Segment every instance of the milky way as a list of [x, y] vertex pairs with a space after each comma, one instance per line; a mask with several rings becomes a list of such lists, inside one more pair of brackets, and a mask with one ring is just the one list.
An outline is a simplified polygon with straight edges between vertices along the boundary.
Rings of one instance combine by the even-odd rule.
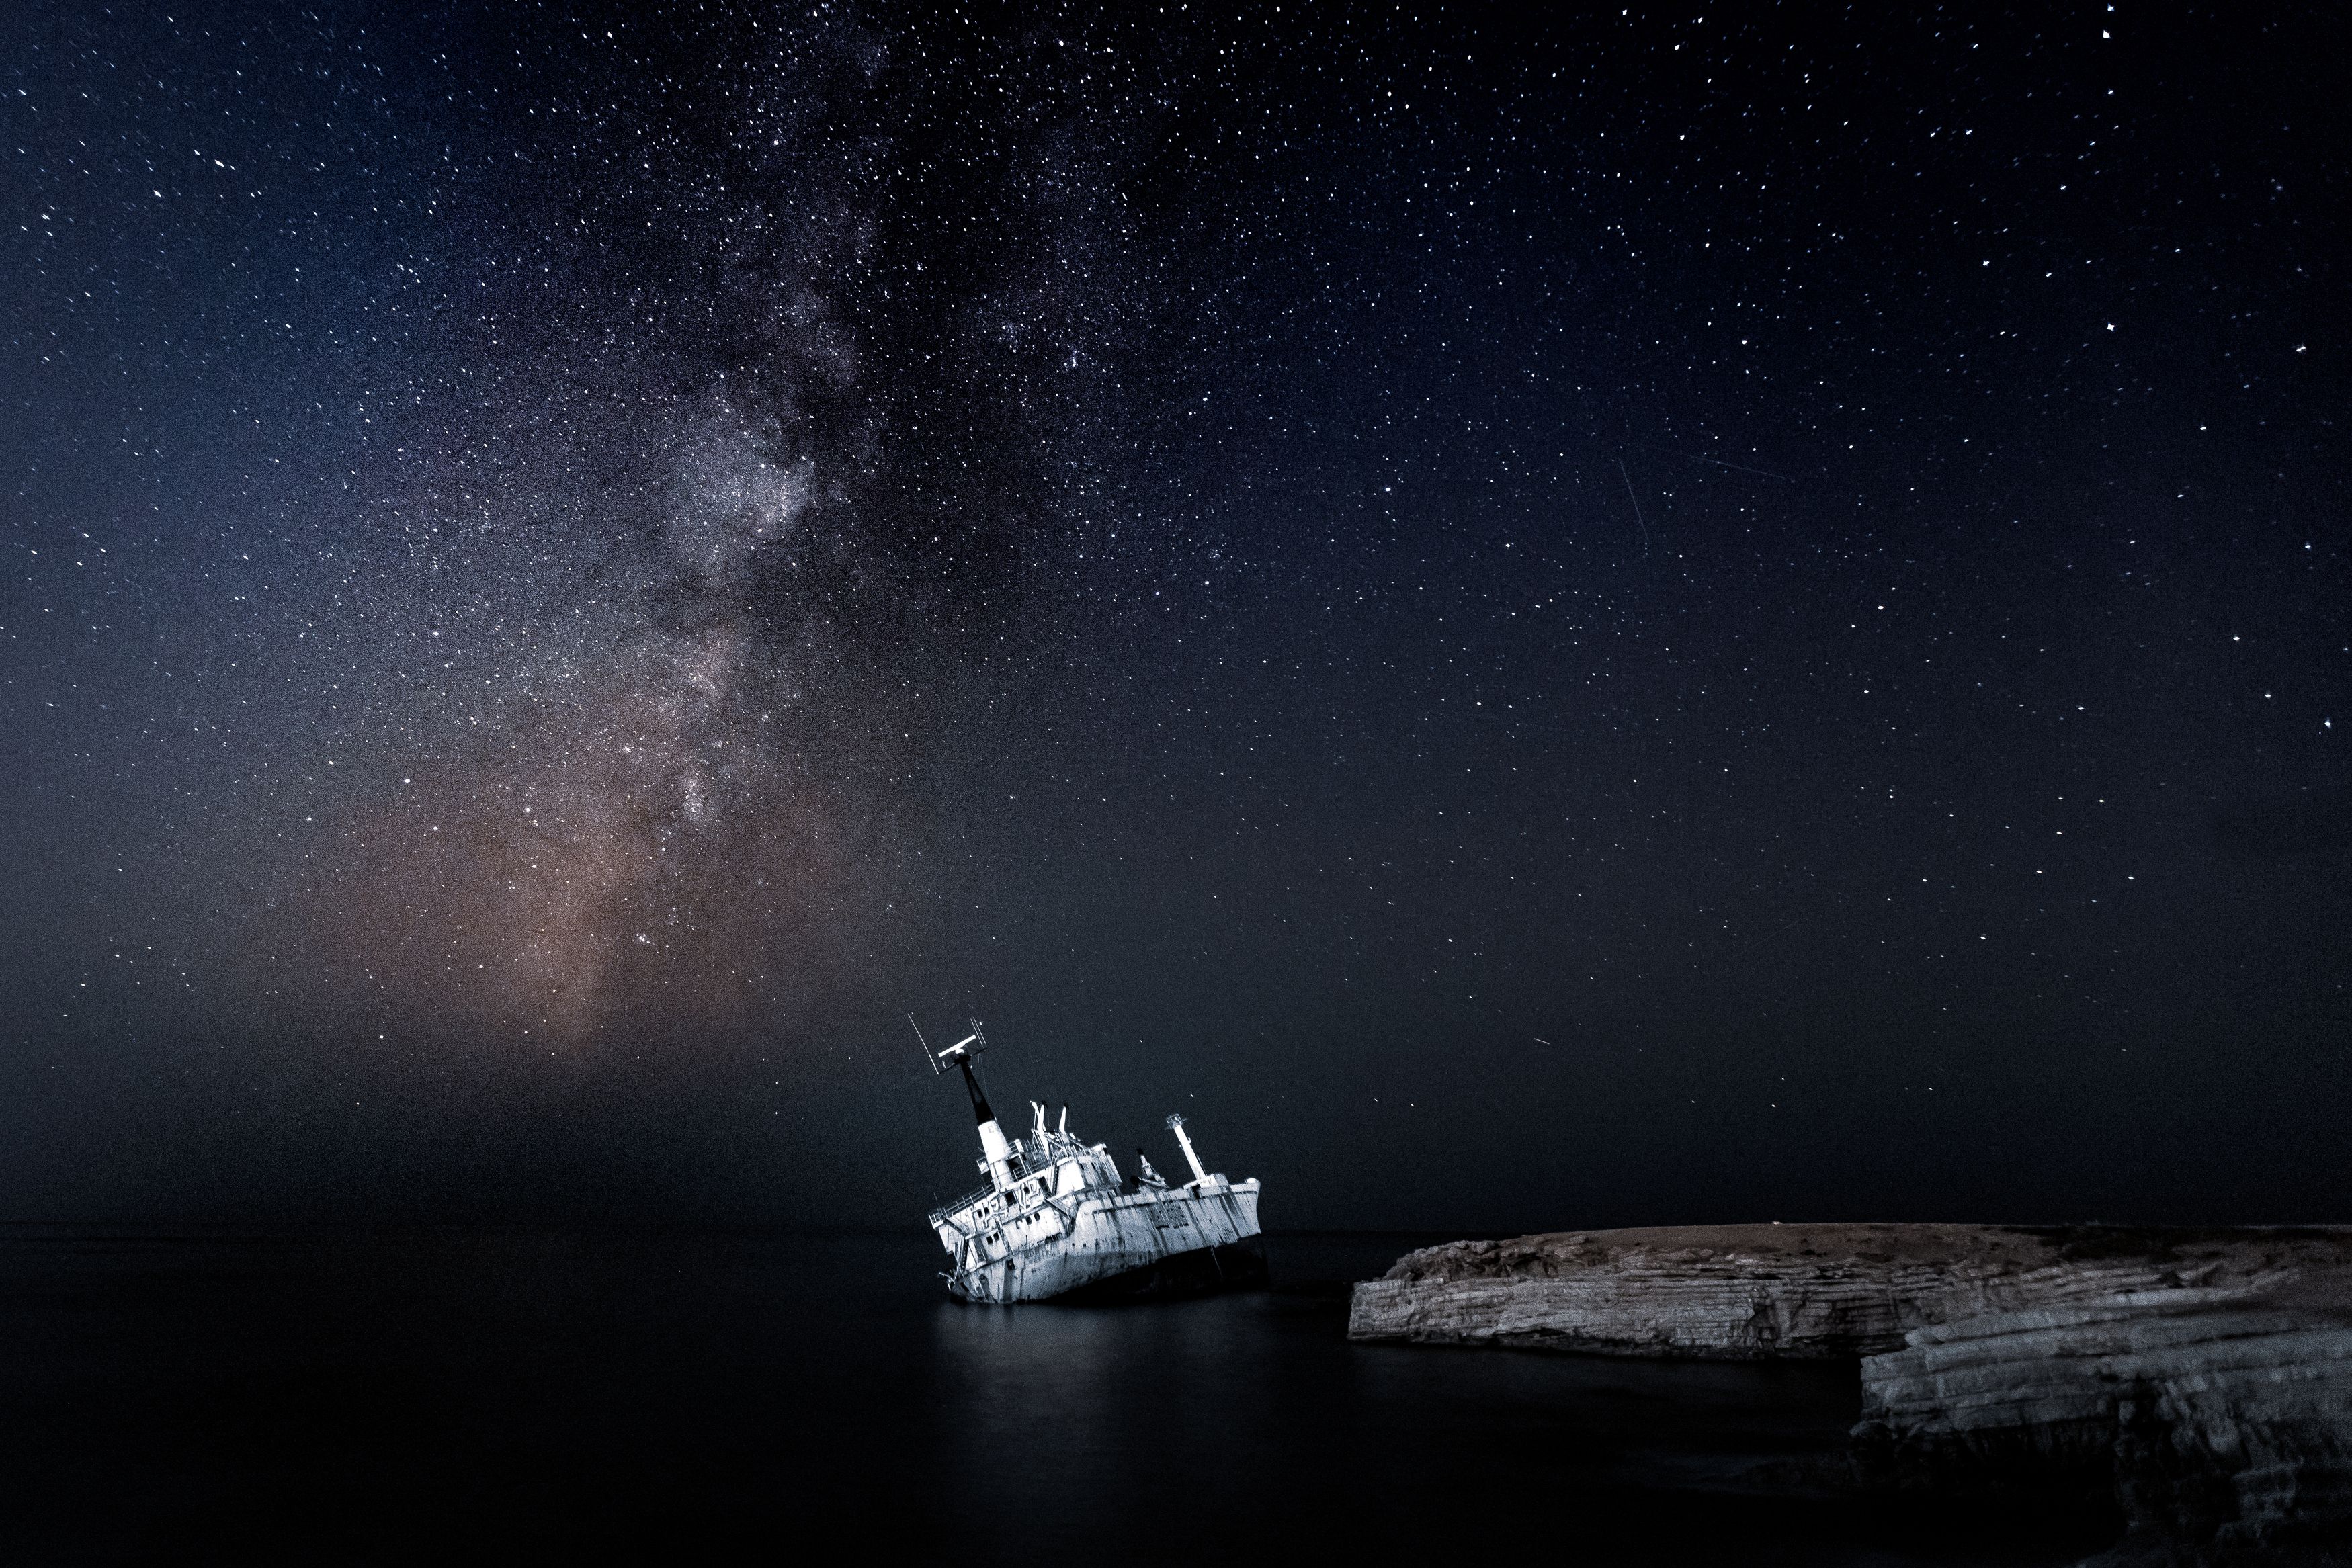
[[[379, 1010], [577, 1040], [627, 1006], [718, 1019], [765, 1005], [858, 944], [916, 831], [892, 785], [940, 710], [1021, 616], [1024, 581], [1077, 533], [1088, 440], [1136, 344], [1123, 321], [1147, 287], [1131, 264], [1103, 261], [1107, 132], [1055, 95], [1080, 68], [1018, 47], [956, 63], [974, 82], [899, 57], [912, 45], [843, 23], [773, 44], [751, 28], [693, 57], [716, 87], [685, 113], [602, 105], [593, 125], [534, 151], [562, 158], [560, 175], [520, 182], [533, 233], [504, 213], [476, 213], [452, 279], [481, 297], [432, 329], [444, 378], [395, 392], [347, 514], [358, 550], [398, 564], [370, 625], [393, 635], [360, 684], [400, 691], [356, 767], [392, 798], [350, 802], [351, 822], [301, 871], [302, 892], [261, 939], [279, 966], [341, 973]], [[1004, 123], [1005, 74], [1027, 68], [1026, 113]], [[578, 122], [581, 111], [552, 93], [526, 114]]]

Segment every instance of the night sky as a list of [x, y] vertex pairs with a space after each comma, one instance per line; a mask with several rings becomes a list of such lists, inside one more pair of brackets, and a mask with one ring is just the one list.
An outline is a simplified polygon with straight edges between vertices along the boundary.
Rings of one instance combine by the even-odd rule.
[[0, 1218], [906, 1223], [977, 1178], [961, 1092], [925, 1073], [905, 1013], [950, 1039], [982, 1017], [1000, 1110], [1044, 1100], [1125, 1157], [1181, 1107], [1213, 1168], [1265, 1177], [1269, 1226], [1497, 1229], [1759, 1218], [2342, 1220], [2352, 1194], [2352, 533], [2347, 524], [2347, 118], [2331, 8], [1689, 6], [1520, 22], [1465, 11], [775, 8], [93, 7], [31, 0], [0, 19], [0, 729], [7, 743], [0, 1020]]

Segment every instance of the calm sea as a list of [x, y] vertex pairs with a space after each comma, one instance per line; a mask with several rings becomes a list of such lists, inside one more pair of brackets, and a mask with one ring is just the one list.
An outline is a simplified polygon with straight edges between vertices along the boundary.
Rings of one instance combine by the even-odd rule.
[[1275, 1291], [1192, 1301], [1106, 1308], [965, 1308], [944, 1300], [929, 1235], [483, 1230], [374, 1235], [0, 1228], [0, 1563], [794, 1561], [822, 1553], [949, 1563], [1215, 1563], [1540, 1553], [1547, 1562], [1894, 1563], [2071, 1563], [2108, 1541], [2112, 1521], [2079, 1511], [1938, 1508], [1860, 1500], [1806, 1476], [1836, 1455], [1858, 1406], [1853, 1368], [1690, 1365], [1347, 1343], [1341, 1281], [1377, 1274], [1417, 1237], [1276, 1237]]

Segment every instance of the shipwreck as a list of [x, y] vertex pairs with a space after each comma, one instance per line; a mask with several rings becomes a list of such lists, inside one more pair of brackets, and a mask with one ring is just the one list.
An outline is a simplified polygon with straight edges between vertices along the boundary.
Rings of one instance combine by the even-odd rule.
[[1257, 1212], [1261, 1183], [1255, 1177], [1237, 1183], [1204, 1168], [1180, 1113], [1167, 1119], [1193, 1179], [1171, 1186], [1139, 1149], [1136, 1174], [1125, 1176], [1104, 1144], [1087, 1144], [1067, 1130], [1067, 1108], [1051, 1126], [1043, 1103], [1032, 1102], [1033, 1132], [1008, 1141], [992, 1109], [976, 1064], [988, 1041], [975, 1019], [966, 1038], [941, 1051], [922, 1047], [934, 1074], [960, 1071], [974, 1112], [986, 1185], [930, 1212], [929, 1221], [951, 1263], [944, 1277], [950, 1295], [966, 1302], [1009, 1303], [1046, 1300], [1105, 1300], [1193, 1293], [1265, 1282], [1266, 1267]]

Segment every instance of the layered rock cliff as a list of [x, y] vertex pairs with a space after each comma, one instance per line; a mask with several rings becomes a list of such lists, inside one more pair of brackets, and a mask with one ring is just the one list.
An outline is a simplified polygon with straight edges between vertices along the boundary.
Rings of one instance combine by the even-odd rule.
[[1863, 1362], [1864, 1418], [1855, 1429], [1857, 1459], [1864, 1476], [1896, 1486], [1969, 1490], [2069, 1473], [2114, 1488], [2132, 1531], [2110, 1563], [2352, 1563], [2352, 1279], [2307, 1277], [2262, 1287], [2137, 1291], [2101, 1301], [1971, 1318], [1911, 1332], [1905, 1347]]
[[2352, 1264], [2352, 1230], [2176, 1231], [1878, 1224], [1798, 1224], [1667, 1228], [1538, 1235], [1505, 1241], [1455, 1242], [1407, 1254], [1380, 1280], [1357, 1285], [1351, 1301], [1350, 1337], [1540, 1347], [1603, 1354], [1738, 1358], [1851, 1357], [1900, 1347], [1906, 1332], [1971, 1317], [2106, 1300], [2126, 1293], [2189, 1289], [2252, 1289]]
[[1864, 1414], [1855, 1432], [1855, 1472], [1867, 1484], [1965, 1491], [2068, 1479], [2114, 1489], [2132, 1531], [2111, 1563], [2352, 1563], [2352, 1228], [2189, 1230], [1925, 1225], [1784, 1225], [1565, 1233], [1423, 1249], [1353, 1292], [1350, 1337], [1524, 1346], [1615, 1354], [1711, 1357], [1863, 1357]]

